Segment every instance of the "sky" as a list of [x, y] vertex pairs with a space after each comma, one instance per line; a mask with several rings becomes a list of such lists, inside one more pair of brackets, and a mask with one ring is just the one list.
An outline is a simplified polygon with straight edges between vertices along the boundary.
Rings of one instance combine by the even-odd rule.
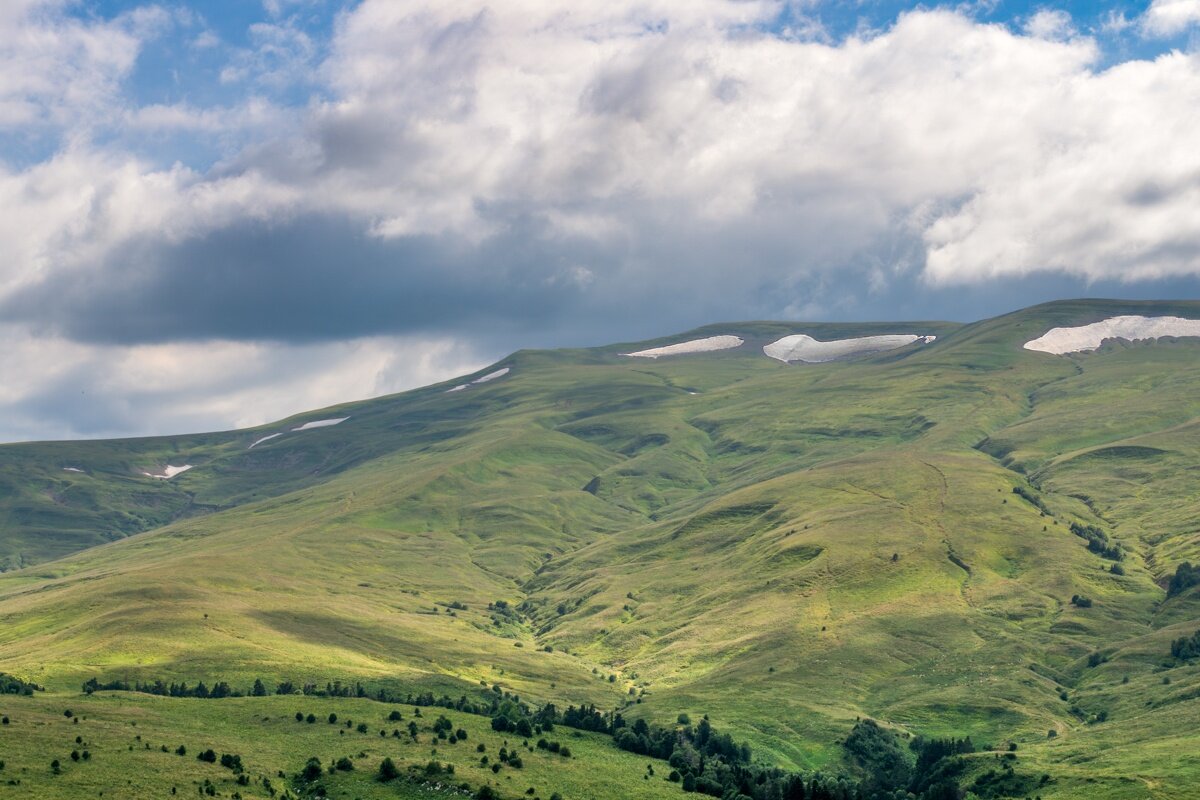
[[706, 0], [263, 0], [4, 0], [0, 5], [0, 441], [156, 434], [250, 426], [328, 404], [402, 390], [471, 372], [516, 349], [634, 341], [724, 320], [974, 320], [1051, 299], [1071, 297], [1200, 298], [1200, 0], [1101, 3]]

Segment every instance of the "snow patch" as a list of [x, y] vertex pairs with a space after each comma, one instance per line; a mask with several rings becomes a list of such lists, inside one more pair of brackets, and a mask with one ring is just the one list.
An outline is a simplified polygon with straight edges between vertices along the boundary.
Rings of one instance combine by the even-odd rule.
[[808, 363], [821, 363], [857, 355], [892, 350], [917, 342], [926, 344], [935, 340], [936, 336], [905, 334], [870, 336], [827, 341], [820, 341], [803, 333], [784, 337], [763, 347], [763, 352], [769, 357], [785, 362], [800, 361]]
[[1059, 355], [1093, 350], [1099, 347], [1104, 340], [1118, 338], [1132, 341], [1165, 337], [1200, 337], [1200, 321], [1172, 316], [1149, 317], [1133, 315], [1113, 316], [1102, 321], [1081, 326], [1053, 328], [1043, 335], [1024, 344], [1024, 349]]
[[332, 426], [339, 424], [350, 418], [348, 417], [327, 419], [308, 422], [292, 429], [292, 431], [301, 431]]
[[716, 336], [682, 342], [670, 345], [623, 354], [628, 357], [659, 358], [659, 357], [694, 353], [718, 351], [740, 347], [745, 341], [740, 337], [731, 335]]
[[455, 386], [445, 391], [448, 393], [462, 391], [468, 388], [472, 385], [482, 384], [502, 377], [511, 371], [509, 367], [504, 367], [473, 380], [468, 383]]
[[482, 384], [504, 376], [510, 372], [510, 368], [505, 367], [471, 381], [472, 384]]
[[193, 465], [172, 466], [168, 465], [164, 469], [162, 475], [148, 472], [141, 473], [145, 476], [164, 480], [168, 480], [183, 472], [193, 469]]
[[63, 467], [64, 471], [76, 473], [82, 473], [86, 472], [82, 469], [73, 467]]
[[252, 449], [256, 446], [262, 443], [280, 436], [283, 434], [281, 433], [275, 433], [260, 438], [253, 442], [247, 449]]

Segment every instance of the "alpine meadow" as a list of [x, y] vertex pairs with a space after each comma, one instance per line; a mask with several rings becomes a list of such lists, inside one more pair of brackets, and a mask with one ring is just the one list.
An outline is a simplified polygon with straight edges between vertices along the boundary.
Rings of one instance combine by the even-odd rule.
[[0, 446], [0, 798], [212, 796], [230, 798], [670, 798], [693, 793], [742, 800], [1013, 798], [1119, 800], [1196, 798], [1200, 777], [1200, 330], [1200, 302], [1058, 301], [975, 323], [727, 323], [651, 341], [584, 349], [523, 350], [463, 379], [315, 411], [249, 430], [131, 439], [19, 443]]

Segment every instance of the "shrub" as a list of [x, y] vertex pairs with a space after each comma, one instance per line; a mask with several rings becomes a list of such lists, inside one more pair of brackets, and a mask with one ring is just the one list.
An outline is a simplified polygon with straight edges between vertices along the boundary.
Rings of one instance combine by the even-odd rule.
[[385, 757], [380, 765], [378, 775], [379, 781], [386, 782], [396, 779], [400, 776], [400, 772], [393, 760], [389, 757]]
[[320, 760], [315, 757], [310, 757], [306, 763], [302, 771], [300, 776], [303, 781], [310, 783], [321, 777], [322, 773], [322, 766]]
[[1072, 533], [1084, 539], [1087, 543], [1088, 550], [1104, 558], [1119, 562], [1125, 555], [1119, 545], [1115, 545], [1110, 542], [1106, 533], [1096, 526], [1071, 523], [1070, 528]]
[[1176, 572], [1168, 584], [1167, 594], [1168, 598], [1175, 596], [1200, 583], [1200, 567], [1195, 567], [1189, 562], [1184, 562], [1177, 567]]
[[1177, 659], [1186, 660], [1200, 657], [1200, 629], [1190, 637], [1182, 637], [1173, 641], [1171, 645], [1171, 655]]
[[335, 764], [336, 770], [345, 772], [354, 771], [354, 766], [352, 760], [345, 756], [338, 758]]

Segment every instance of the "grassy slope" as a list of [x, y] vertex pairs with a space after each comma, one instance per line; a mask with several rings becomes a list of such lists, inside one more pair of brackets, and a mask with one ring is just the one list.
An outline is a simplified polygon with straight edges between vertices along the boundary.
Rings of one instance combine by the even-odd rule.
[[[897, 326], [716, 325], [692, 335], [736, 332], [751, 340], [741, 351], [642, 362], [618, 357], [631, 347], [514, 355], [508, 378], [448, 396], [439, 387], [304, 416], [352, 416], [343, 426], [288, 435], [246, 451], [259, 432], [88, 445], [114, 459], [97, 479], [117, 510], [133, 463], [173, 449], [200, 467], [150, 491], [188, 498], [169, 526], [0, 578], [0, 667], [66, 691], [91, 674], [249, 680], [254, 677], [345, 678], [456, 688], [498, 681], [532, 699], [617, 705], [633, 690], [646, 697], [630, 710], [664, 722], [681, 710], [710, 713], [781, 764], [812, 766], [837, 762], [836, 739], [863, 713], [928, 734], [970, 733], [985, 740], [1018, 739], [1024, 759], [1061, 777], [1043, 796], [1176, 797], [1200, 771], [1200, 761], [1162, 758], [1168, 745], [1196, 748], [1187, 720], [1200, 714], [1200, 675], [1188, 666], [1161, 672], [1170, 639], [1197, 627], [1195, 600], [1187, 595], [1163, 603], [1162, 581], [1179, 561], [1200, 556], [1189, 478], [1198, 462], [1197, 344], [1120, 347], [1068, 359], [1022, 351], [1019, 344], [1058, 324], [1081, 324], [1116, 313], [1200, 314], [1195, 304], [1059, 303], [962, 328], [918, 326], [943, 335], [937, 344], [847, 363], [786, 367], [754, 354], [763, 341], [801, 330], [823, 337], [899, 331]], [[5, 448], [4, 469], [25, 497], [64, 459], [89, 455], [63, 444]], [[1066, 530], [1072, 519], [1102, 525], [1131, 552], [1122, 577]], [[534, 608], [520, 624], [493, 625], [485, 604], [501, 598]], [[1010, 493], [1017, 484], [1040, 492], [1053, 518]], [[470, 606], [456, 618], [430, 610], [455, 599]], [[1071, 708], [1085, 715], [1106, 709], [1111, 721], [1087, 726]], [[1086, 610], [1066, 602], [1077, 592], [1097, 601]], [[1110, 660], [1090, 669], [1086, 657], [1097, 650]]]
[[[0, 726], [0, 755], [6, 763], [0, 774], [0, 798], [156, 797], [169, 797], [173, 786], [180, 796], [197, 796], [197, 787], [208, 779], [225, 798], [238, 791], [246, 800], [269, 797], [261, 779], [265, 776], [277, 790], [288, 788], [309, 757], [318, 757], [326, 767], [340, 757], [352, 758], [356, 769], [323, 777], [320, 781], [334, 798], [459, 797], [463, 795], [377, 782], [376, 775], [382, 758], [391, 757], [406, 773], [409, 766], [423, 767], [431, 760], [454, 765], [454, 776], [441, 776], [436, 782], [477, 787], [490, 783], [506, 797], [526, 796], [547, 799], [555, 792], [570, 797], [618, 796], [646, 800], [680, 796], [678, 785], [665, 781], [670, 767], [658, 760], [654, 778], [644, 779], [651, 760], [615, 749], [607, 737], [558, 729], [544, 736], [569, 746], [571, 758], [524, 746], [517, 736], [492, 732], [487, 718], [426, 707], [418, 719], [409, 706], [390, 706], [367, 700], [303, 697], [236, 698], [218, 701], [169, 699], [135, 695], [100, 693], [88, 698], [0, 698], [0, 709], [12, 719], [8, 726]], [[238, 786], [231, 770], [195, 758], [205, 750], [241, 755], [251, 786]], [[437, 741], [430, 728], [440, 714], [450, 719], [456, 729], [466, 729], [469, 739], [454, 745]], [[490, 771], [502, 746], [520, 753], [524, 766]], [[315, 724], [297, 723], [294, 713], [315, 714]], [[420, 731], [415, 742], [407, 734], [409, 721], [417, 721]], [[70, 753], [88, 749], [91, 759], [72, 762]], [[401, 722], [386, 719], [393, 709], [401, 710]], [[54, 776], [49, 764], [59, 759], [62, 773]], [[68, 709], [81, 719], [76, 723], [62, 714]], [[357, 724], [368, 723], [368, 733], [358, 733]], [[182, 744], [188, 753], [181, 757], [174, 752]], [[330, 712], [338, 716], [337, 724], [327, 723]], [[490, 759], [486, 767], [479, 763], [484, 754]]]

